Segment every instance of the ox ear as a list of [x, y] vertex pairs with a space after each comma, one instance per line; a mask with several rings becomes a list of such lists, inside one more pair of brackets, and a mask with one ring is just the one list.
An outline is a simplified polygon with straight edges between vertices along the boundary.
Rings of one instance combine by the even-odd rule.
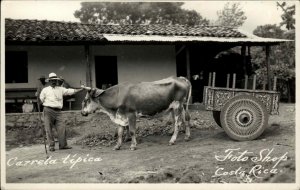
[[95, 98], [101, 95], [105, 90], [95, 88], [93, 89], [92, 89], [90, 93], [93, 98]]

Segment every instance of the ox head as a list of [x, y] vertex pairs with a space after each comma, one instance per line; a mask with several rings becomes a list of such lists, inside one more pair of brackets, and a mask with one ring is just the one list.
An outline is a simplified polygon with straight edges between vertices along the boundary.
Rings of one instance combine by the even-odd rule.
[[99, 96], [106, 90], [96, 89], [98, 88], [93, 88], [82, 86], [83, 89], [87, 90], [87, 93], [82, 103], [82, 108], [81, 113], [83, 116], [87, 116], [89, 114], [97, 112], [95, 111], [101, 108], [100, 107]]

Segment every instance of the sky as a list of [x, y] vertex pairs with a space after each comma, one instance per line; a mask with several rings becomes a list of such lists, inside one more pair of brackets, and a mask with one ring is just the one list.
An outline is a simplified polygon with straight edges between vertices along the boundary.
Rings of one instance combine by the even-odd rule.
[[[76, 10], [80, 9], [80, 1], [66, 1], [58, 0], [54, 1], [38, 0], [33, 1], [23, 0], [4, 0], [2, 3], [2, 12], [4, 18], [21, 19], [34, 19], [43, 20], [62, 21], [66, 21], [79, 22], [79, 19], [74, 18], [73, 14]], [[282, 10], [276, 7], [276, 1], [238, 1], [247, 18], [241, 29], [252, 33], [254, 29], [258, 26], [268, 24], [278, 24], [281, 22], [281, 18]], [[222, 10], [226, 2], [235, 2], [233, 1], [186, 1], [184, 7], [182, 8], [195, 10], [201, 14], [201, 16], [210, 20], [215, 21], [217, 18], [217, 11]], [[290, 1], [289, 4], [295, 3], [294, 1]]]

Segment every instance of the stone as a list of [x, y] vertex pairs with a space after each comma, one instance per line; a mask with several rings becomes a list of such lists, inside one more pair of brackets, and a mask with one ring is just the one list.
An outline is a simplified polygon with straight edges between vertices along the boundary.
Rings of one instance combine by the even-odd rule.
[[6, 122], [6, 127], [15, 127], [15, 123], [13, 122]]

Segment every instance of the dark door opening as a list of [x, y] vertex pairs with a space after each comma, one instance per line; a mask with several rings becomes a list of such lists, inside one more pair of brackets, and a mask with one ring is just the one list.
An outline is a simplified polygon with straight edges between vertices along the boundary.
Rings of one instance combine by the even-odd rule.
[[180, 76], [187, 77], [187, 70], [186, 55], [184, 50], [183, 52], [179, 53], [176, 57], [176, 68], [178, 78]]
[[[203, 87], [203, 64], [199, 59], [199, 52], [202, 52], [200, 51], [195, 51], [196, 47], [190, 46], [189, 47], [189, 55], [187, 55], [187, 53], [186, 49], [180, 50], [180, 46], [178, 46], [176, 50], [181, 52], [177, 54], [176, 58], [176, 62], [177, 76], [183, 76], [187, 78], [190, 78], [190, 81], [192, 85], [192, 103], [197, 102], [201, 103], [202, 101]], [[187, 69], [188, 61], [189, 59], [189, 64], [190, 70], [189, 72], [190, 76], [186, 76], [188, 75]], [[188, 60], [187, 56], [189, 56]]]
[[117, 57], [115, 56], [95, 56], [95, 67], [96, 87], [98, 88], [105, 89], [118, 83], [117, 63]]

